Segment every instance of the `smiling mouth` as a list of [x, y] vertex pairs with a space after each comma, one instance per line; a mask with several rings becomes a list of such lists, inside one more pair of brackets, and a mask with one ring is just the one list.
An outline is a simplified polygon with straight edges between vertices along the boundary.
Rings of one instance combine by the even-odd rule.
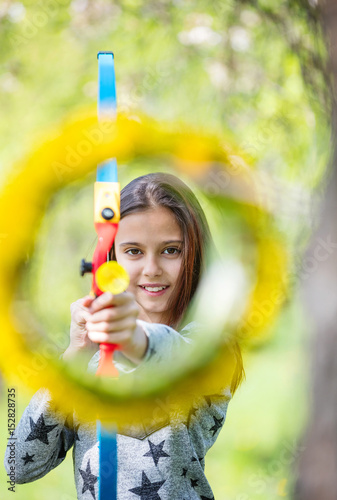
[[154, 287], [138, 285], [141, 286], [139, 287], [149, 292], [154, 292], [152, 293], [160, 292], [165, 290], [170, 286], [156, 286]]

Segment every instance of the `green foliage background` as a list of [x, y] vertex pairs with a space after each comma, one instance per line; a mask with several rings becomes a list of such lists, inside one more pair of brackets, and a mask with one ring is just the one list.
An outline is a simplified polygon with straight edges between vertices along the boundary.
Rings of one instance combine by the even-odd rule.
[[[271, 177], [276, 186], [289, 193], [289, 209], [276, 214], [278, 226], [284, 233], [284, 241], [293, 256], [291, 283], [295, 289], [301, 275], [301, 253], [316, 219], [314, 209], [320, 199], [321, 185], [329, 155], [329, 118], [328, 77], [324, 69], [325, 53], [315, 9], [305, 2], [274, 1], [134, 0], [115, 2], [104, 0], [1, 1], [0, 6], [0, 160], [2, 180], [10, 174], [12, 161], [23, 156], [48, 128], [76, 109], [97, 102], [97, 68], [96, 53], [100, 50], [114, 50], [119, 109], [131, 112], [139, 109], [159, 120], [175, 121], [180, 128], [185, 123], [229, 137], [254, 159], [258, 171]], [[299, 454], [296, 448], [306, 421], [307, 361], [308, 326], [302, 316], [300, 304], [295, 295], [286, 305], [269, 341], [256, 347], [245, 355], [247, 380], [231, 402], [225, 427], [206, 461], [207, 474], [217, 499], [240, 500], [268, 500], [291, 497], [293, 462]], [[26, 291], [22, 290], [16, 308], [33, 308], [49, 334], [59, 333], [66, 347], [69, 318], [69, 303], [88, 292], [89, 282], [76, 279], [79, 259], [88, 255], [94, 235], [91, 222], [92, 200], [91, 177], [55, 197], [40, 233], [34, 261], [27, 254], [27, 266], [30, 270]], [[75, 497], [70, 457], [66, 462], [45, 478], [29, 485], [17, 486], [16, 498], [28, 500], [44, 498], [70, 500]], [[122, 185], [141, 173], [170, 167], [154, 160], [146, 164], [137, 162], [121, 167]], [[251, 258], [242, 241], [236, 241], [227, 253], [239, 253], [247, 262]], [[0, 424], [6, 434], [6, 386], [3, 382]], [[17, 415], [21, 414], [31, 395], [19, 393]], [[5, 484], [6, 475], [0, 471], [1, 498], [11, 498]], [[204, 205], [215, 233], [218, 226], [206, 199]], [[242, 231], [223, 229], [229, 243]], [[306, 210], [302, 210], [302, 200], [307, 200]], [[5, 445], [5, 437], [0, 437], [2, 450]]]

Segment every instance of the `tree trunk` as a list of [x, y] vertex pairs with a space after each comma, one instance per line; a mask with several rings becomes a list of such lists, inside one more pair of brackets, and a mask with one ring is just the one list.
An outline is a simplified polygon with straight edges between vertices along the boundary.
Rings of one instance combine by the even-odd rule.
[[[306, 258], [315, 260], [314, 270], [303, 288], [306, 308], [311, 319], [313, 337], [311, 345], [312, 349], [311, 368], [311, 412], [308, 427], [303, 441], [304, 449], [298, 464], [298, 478], [294, 496], [296, 500], [337, 500], [337, 494], [337, 152], [335, 147], [328, 186], [322, 211], [320, 226], [312, 241]], [[326, 0], [320, 3], [323, 28], [328, 42], [330, 65], [333, 74], [335, 95], [337, 76], [337, 0]], [[336, 116], [337, 112], [336, 103], [333, 98], [333, 139], [337, 130]]]

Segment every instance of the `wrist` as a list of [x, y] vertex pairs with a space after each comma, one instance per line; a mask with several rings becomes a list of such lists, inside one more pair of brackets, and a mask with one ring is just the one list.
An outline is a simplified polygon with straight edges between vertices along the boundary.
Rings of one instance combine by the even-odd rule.
[[77, 349], [72, 346], [68, 346], [68, 347], [65, 351], [62, 356], [63, 360], [67, 361], [68, 360], [73, 359], [76, 355], [78, 351], [78, 349]]
[[144, 330], [141, 325], [137, 321], [137, 323], [131, 343], [127, 345], [124, 345], [121, 351], [125, 356], [133, 362], [137, 364], [141, 362], [145, 355], [147, 351], [148, 345], [148, 338]]

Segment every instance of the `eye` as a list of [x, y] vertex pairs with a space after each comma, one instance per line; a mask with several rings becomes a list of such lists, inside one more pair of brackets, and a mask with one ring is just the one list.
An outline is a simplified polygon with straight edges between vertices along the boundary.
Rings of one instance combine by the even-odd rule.
[[141, 252], [140, 250], [135, 248], [132, 248], [128, 250], [124, 253], [135, 256], [140, 254]]
[[166, 252], [168, 253], [166, 254], [173, 255], [181, 253], [181, 250], [179, 248], [173, 247], [169, 247], [164, 250], [164, 254]]

